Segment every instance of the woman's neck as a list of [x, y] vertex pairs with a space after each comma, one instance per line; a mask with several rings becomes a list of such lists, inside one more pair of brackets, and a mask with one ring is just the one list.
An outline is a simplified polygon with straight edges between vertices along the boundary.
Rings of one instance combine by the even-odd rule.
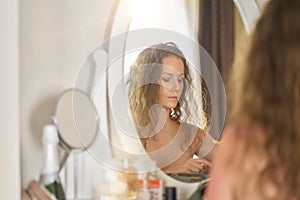
[[149, 112], [150, 116], [151, 123], [146, 127], [145, 126], [145, 130], [151, 131], [146, 134], [151, 137], [161, 133], [167, 132], [168, 134], [172, 134], [174, 131], [176, 135], [176, 133], [180, 124], [179, 122], [171, 119], [169, 118], [171, 110], [170, 108], [163, 107], [159, 105], [155, 105], [157, 106], [152, 107]]

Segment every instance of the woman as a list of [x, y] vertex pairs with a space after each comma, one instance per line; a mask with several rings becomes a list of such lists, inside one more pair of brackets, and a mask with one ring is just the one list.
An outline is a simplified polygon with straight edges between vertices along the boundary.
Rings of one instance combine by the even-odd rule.
[[191, 113], [196, 112], [198, 117], [198, 126], [201, 122], [202, 127], [205, 127], [203, 121], [204, 117], [201, 118], [196, 104], [193, 100], [191, 71], [182, 53], [173, 42], [164, 44], [155, 44], [141, 52], [136, 61], [130, 68], [129, 87], [129, 101], [132, 118], [135, 123], [143, 144], [150, 157], [155, 160], [157, 165], [166, 173], [190, 172], [206, 172], [210, 164], [207, 160], [198, 158], [193, 158], [193, 155], [198, 154], [200, 148], [203, 142], [205, 135], [205, 131], [187, 122], [197, 121], [197, 118]]
[[253, 34], [251, 43], [245, 65], [235, 66], [231, 81], [232, 94], [231, 113], [227, 130], [223, 133], [224, 139], [217, 149], [214, 158], [214, 167], [211, 174], [212, 180], [208, 186], [207, 199], [216, 199], [228, 200], [233, 199], [254, 200], [266, 199], [287, 200], [300, 199], [300, 175], [299, 171], [300, 167], [300, 83], [300, 0], [270, 0], [266, 6], [257, 24]]

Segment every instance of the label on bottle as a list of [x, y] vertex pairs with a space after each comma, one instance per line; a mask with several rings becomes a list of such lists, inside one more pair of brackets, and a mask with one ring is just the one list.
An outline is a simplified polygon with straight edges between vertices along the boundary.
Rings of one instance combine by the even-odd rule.
[[146, 199], [153, 200], [162, 200], [163, 194], [163, 189], [162, 180], [158, 179], [140, 179], [139, 182], [139, 191], [144, 192], [142, 193], [147, 193], [148, 198]]

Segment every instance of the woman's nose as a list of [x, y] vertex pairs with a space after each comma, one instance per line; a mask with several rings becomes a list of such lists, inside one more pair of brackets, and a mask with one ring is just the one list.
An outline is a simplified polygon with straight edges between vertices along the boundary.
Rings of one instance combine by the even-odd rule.
[[181, 87], [181, 84], [175, 77], [172, 81], [172, 85], [171, 89], [175, 91], [179, 91]]

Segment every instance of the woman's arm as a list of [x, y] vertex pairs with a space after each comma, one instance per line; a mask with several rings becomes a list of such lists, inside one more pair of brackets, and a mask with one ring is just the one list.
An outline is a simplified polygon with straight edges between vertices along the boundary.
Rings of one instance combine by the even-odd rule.
[[202, 129], [198, 128], [197, 132], [192, 145], [193, 153], [194, 154], [198, 156], [198, 158], [191, 158], [187, 160], [184, 164], [184, 170], [185, 172], [194, 173], [209, 173], [211, 166], [212, 168], [210, 153], [209, 153], [204, 157], [199, 157], [199, 152], [202, 146], [206, 144], [204, 144], [204, 139], [206, 136], [206, 134]]

